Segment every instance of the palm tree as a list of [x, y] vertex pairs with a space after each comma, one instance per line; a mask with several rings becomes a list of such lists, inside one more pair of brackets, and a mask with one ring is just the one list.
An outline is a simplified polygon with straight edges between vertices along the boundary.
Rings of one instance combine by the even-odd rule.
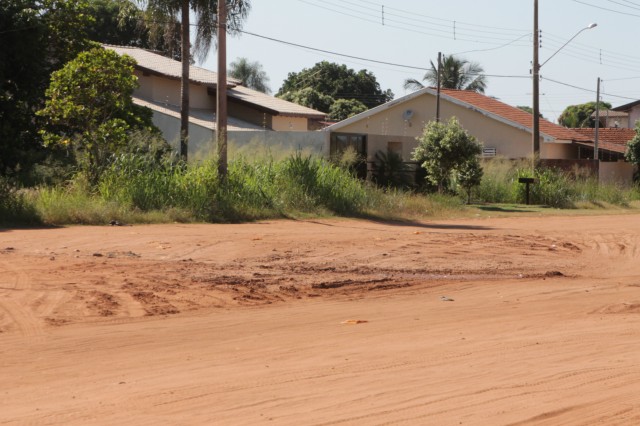
[[[204, 60], [208, 54], [211, 46], [211, 41], [217, 32], [217, 0], [136, 0], [145, 6], [147, 11], [153, 15], [179, 17], [181, 24], [181, 60], [182, 64], [181, 87], [181, 119], [180, 142], [180, 153], [183, 158], [187, 159], [189, 111], [189, 68], [192, 56], [190, 38], [190, 11], [193, 11], [196, 21], [196, 35], [193, 52], [198, 59]], [[250, 9], [250, 0], [225, 0], [229, 10], [226, 23], [227, 32], [234, 34], [239, 32]], [[160, 21], [159, 25], [165, 24]]]
[[[483, 94], [486, 87], [486, 77], [484, 74], [484, 69], [477, 63], [457, 58], [451, 55], [449, 56], [443, 55], [441, 70], [441, 79], [440, 83], [442, 88], [475, 91]], [[431, 60], [431, 69], [426, 72], [423, 80], [434, 86], [438, 85], [438, 68]], [[421, 82], [415, 79], [406, 79], [403, 87], [408, 90], [418, 90], [425, 87]]]
[[262, 68], [262, 65], [258, 62], [250, 62], [245, 58], [239, 58], [230, 64], [230, 70], [229, 75], [234, 78], [241, 80], [244, 86], [251, 88], [264, 93], [270, 93], [271, 91], [268, 85], [269, 79], [266, 73]]

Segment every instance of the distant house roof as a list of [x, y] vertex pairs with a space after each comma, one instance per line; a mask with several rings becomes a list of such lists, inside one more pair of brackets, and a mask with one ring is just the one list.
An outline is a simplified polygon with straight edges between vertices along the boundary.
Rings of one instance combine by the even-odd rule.
[[[612, 109], [603, 109], [605, 110], [600, 110], [599, 113], [600, 118], [608, 117], [611, 118], [621, 117], [624, 118], [628, 117], [630, 115], [626, 112]], [[595, 118], [596, 114], [596, 110], [591, 114], [591, 118]]]
[[618, 111], [628, 112], [634, 107], [638, 105], [640, 105], [640, 100], [629, 103], [619, 106], [620, 107], [613, 108], [613, 110]]
[[287, 101], [240, 85], [228, 89], [227, 96], [241, 102], [256, 105], [271, 112], [273, 115], [278, 115], [295, 117], [295, 116], [312, 118], [320, 120], [326, 119], [327, 114], [322, 112]]
[[[266, 94], [243, 86], [239, 79], [227, 78], [227, 96], [238, 102], [248, 104], [271, 114], [294, 117], [301, 117], [322, 120], [328, 115], [322, 112], [287, 101]], [[181, 62], [140, 48], [108, 45], [103, 46], [120, 54], [131, 56], [137, 63], [137, 68], [143, 71], [172, 79], [181, 79], [182, 71]], [[217, 73], [209, 70], [191, 65], [189, 73], [189, 78], [191, 82], [204, 85], [215, 91], [217, 87]]]
[[[478, 112], [486, 116], [531, 133], [532, 121], [532, 114], [498, 100], [473, 91], [446, 89], [441, 89], [441, 99]], [[334, 131], [343, 127], [409, 100], [427, 94], [435, 96], [437, 92], [435, 88], [424, 88], [384, 104], [325, 128], [326, 131]], [[544, 119], [540, 119], [540, 128], [541, 136], [546, 140], [559, 140], [574, 141], [587, 140], [584, 136], [569, 129], [550, 122]]]
[[[636, 134], [634, 129], [620, 128], [600, 128], [598, 134], [599, 143], [598, 144], [599, 149], [603, 149], [614, 152], [625, 153], [627, 144]], [[587, 142], [580, 142], [580, 144], [593, 147], [595, 139], [595, 128], [576, 128], [572, 130], [583, 135], [590, 140]]]
[[[109, 45], [102, 45], [106, 48], [114, 51], [121, 55], [127, 55], [136, 60], [138, 69], [170, 78], [180, 80], [182, 76], [182, 66], [181, 62], [140, 48]], [[206, 69], [191, 65], [189, 71], [189, 78], [191, 82], [204, 85], [215, 88], [217, 84], [217, 73]], [[233, 87], [242, 83], [241, 81], [231, 78], [227, 78], [227, 87]]]

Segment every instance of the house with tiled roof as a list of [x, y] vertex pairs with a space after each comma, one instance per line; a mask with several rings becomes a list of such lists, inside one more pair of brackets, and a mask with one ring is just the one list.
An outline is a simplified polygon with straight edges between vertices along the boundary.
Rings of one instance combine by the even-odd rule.
[[[598, 174], [601, 182], [609, 182], [628, 183], [632, 182], [635, 169], [635, 165], [625, 162], [625, 154], [628, 142], [632, 140], [636, 134], [635, 129], [623, 128], [598, 128], [598, 157], [600, 161], [597, 162]], [[594, 158], [596, 132], [596, 128], [576, 128], [572, 130], [584, 136], [590, 140], [586, 142], [582, 141], [576, 142], [578, 149], [578, 158], [587, 160]]]
[[[611, 109], [602, 109], [598, 111], [597, 110], [601, 129], [602, 128], [630, 128], [629, 121], [629, 113], [622, 111], [618, 111]], [[596, 116], [596, 111], [594, 111], [590, 117], [595, 120]]]
[[[231, 78], [227, 78], [228, 137], [230, 145], [240, 140], [244, 143], [253, 139], [265, 140], [271, 138], [274, 132], [299, 133], [304, 134], [323, 126], [320, 123], [327, 119], [325, 113], [277, 98], [243, 86], [241, 81]], [[166, 140], [173, 145], [177, 146], [179, 138], [181, 93], [181, 62], [163, 56], [140, 48], [104, 45], [108, 49], [133, 58], [137, 64], [134, 71], [140, 85], [133, 95], [134, 103], [152, 109], [154, 123], [162, 132]], [[215, 140], [214, 136], [216, 117], [217, 73], [197, 66], [190, 66], [189, 155], [214, 152], [211, 141]], [[305, 134], [305, 139], [311, 139], [321, 152], [324, 141], [321, 134], [315, 138]], [[300, 146], [299, 139], [283, 137], [278, 140], [291, 140], [291, 145]]]
[[[634, 129], [624, 128], [598, 128], [598, 144], [599, 158], [604, 161], [619, 161], [624, 159], [627, 143], [632, 140], [636, 133]], [[593, 154], [595, 137], [595, 128], [574, 128], [572, 130], [588, 138], [589, 142], [576, 142], [580, 149], [579, 158], [593, 158]]]
[[[377, 151], [392, 151], [400, 154], [405, 161], [410, 161], [412, 152], [417, 145], [416, 138], [421, 135], [426, 124], [436, 119], [436, 88], [425, 88], [412, 93], [325, 128], [325, 132], [330, 132], [331, 153], [337, 152], [351, 145], [372, 162]], [[462, 126], [484, 146], [484, 156], [499, 156], [511, 159], [528, 158], [532, 153], [532, 114], [485, 95], [472, 91], [441, 89], [440, 114], [441, 122], [456, 116]], [[588, 137], [569, 129], [541, 119], [540, 124], [540, 159], [575, 159], [579, 153], [575, 142], [588, 142]]]
[[626, 113], [628, 114], [628, 128], [634, 128], [637, 121], [640, 120], [640, 100], [632, 102], [617, 107], [612, 109], [615, 111]]

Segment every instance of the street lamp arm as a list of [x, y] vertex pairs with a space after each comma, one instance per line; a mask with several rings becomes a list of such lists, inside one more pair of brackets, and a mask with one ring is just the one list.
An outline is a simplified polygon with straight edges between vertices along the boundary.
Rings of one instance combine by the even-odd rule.
[[580, 34], [584, 31], [587, 30], [597, 27], [597, 23], [592, 23], [587, 26], [579, 31], [551, 55], [548, 59], [538, 66], [538, 68], [540, 68], [546, 64], [550, 60], [566, 46]]

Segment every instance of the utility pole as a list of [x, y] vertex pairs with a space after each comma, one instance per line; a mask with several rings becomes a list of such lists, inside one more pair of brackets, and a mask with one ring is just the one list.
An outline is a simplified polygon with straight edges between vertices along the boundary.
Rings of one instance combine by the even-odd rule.
[[437, 75], [437, 88], [436, 111], [436, 122], [440, 122], [440, 108], [441, 86], [441, 52], [438, 52]]
[[540, 155], [540, 146], [539, 109], [539, 71], [540, 67], [539, 62], [539, 37], [538, 14], [538, 0], [534, 0], [534, 15], [533, 48], [533, 66], [532, 70], [533, 80], [533, 117], [532, 134], [533, 164], [534, 170]]
[[599, 117], [600, 95], [600, 86], [601, 80], [598, 76], [597, 83], [597, 95], [596, 106], [595, 129], [594, 153], [594, 160], [599, 160], [599, 151], [598, 153], [599, 145], [599, 121], [600, 115]]
[[188, 158], [188, 144], [189, 122], [189, 88], [190, 54], [189, 33], [190, 29], [189, 12], [189, 1], [181, 1], [181, 8], [182, 30], [181, 51], [182, 59], [181, 64], [182, 68], [181, 81], [181, 113], [180, 136], [180, 156], [185, 162]]
[[218, 50], [217, 84], [216, 111], [216, 134], [218, 153], [218, 174], [221, 179], [226, 179], [228, 169], [227, 158], [227, 83], [226, 56], [226, 0], [218, 0], [218, 17], [217, 28]]

